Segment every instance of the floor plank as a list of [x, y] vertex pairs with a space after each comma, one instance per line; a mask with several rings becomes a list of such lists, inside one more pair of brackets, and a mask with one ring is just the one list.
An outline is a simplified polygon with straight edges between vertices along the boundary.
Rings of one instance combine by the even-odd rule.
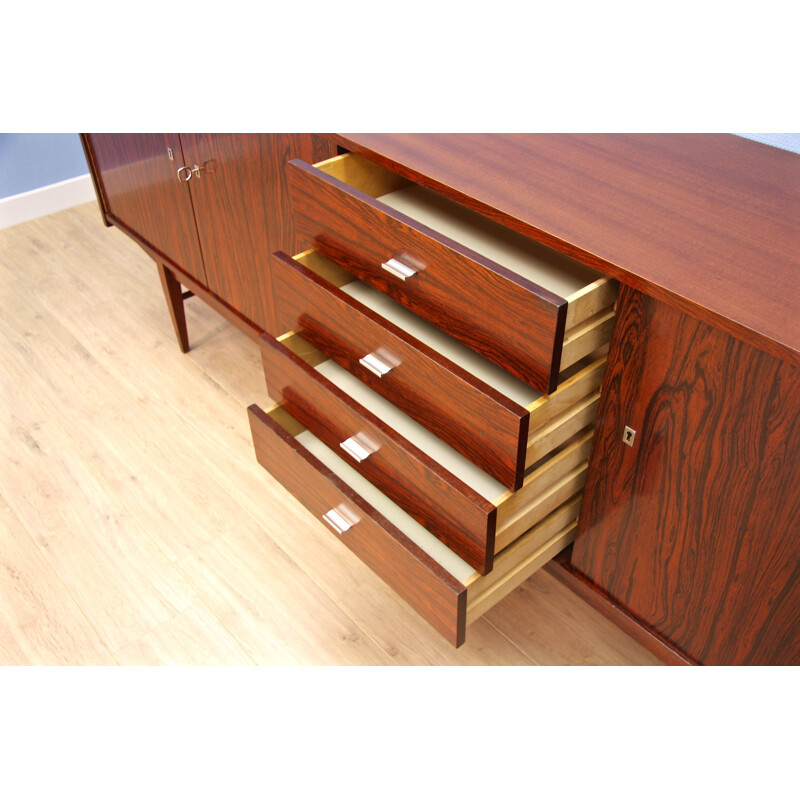
[[[35, 310], [36, 298], [21, 287], [8, 287], [0, 300], [0, 331], [6, 344], [3, 356], [7, 371], [55, 419], [68, 431], [81, 457], [103, 475], [104, 481], [154, 538], [170, 559], [179, 558], [223, 531], [238, 524], [244, 513], [216, 483], [210, 483], [203, 462], [217, 458], [218, 449], [203, 439], [204, 448], [193, 447], [193, 439], [185, 437], [185, 417], [145, 393], [119, 383], [87, 349], [43, 309]], [[81, 359], [81, 371], [74, 369], [76, 353]], [[92, 319], [94, 308], [81, 315], [82, 319]], [[4, 320], [11, 316], [16, 320], [13, 329]], [[203, 387], [207, 395], [214, 387]]]
[[78, 664], [89, 665], [112, 665], [117, 663], [97, 632], [90, 624], [75, 601], [4, 499], [0, 496], [0, 568], [2, 572], [0, 583], [0, 665], [35, 665], [46, 666]]
[[180, 568], [208, 603], [213, 605], [222, 621], [243, 645], [256, 663], [270, 665], [309, 665], [313, 664], [366, 665], [393, 664], [391, 658], [364, 635], [355, 623], [278, 547], [254, 530], [242, 531], [217, 538], [196, 554], [180, 561]]
[[203, 603], [197, 603], [118, 651], [115, 656], [120, 664], [126, 666], [249, 666], [255, 663], [241, 645]]
[[523, 650], [539, 664], [548, 666], [583, 665], [628, 666], [633, 665], [662, 665], [659, 660], [596, 610], [590, 607], [553, 576], [540, 570], [485, 615], [485, 619], [514, 640]]
[[4, 390], [1, 400], [6, 413], [0, 419], [0, 435], [7, 449], [0, 463], [0, 491], [57, 575], [112, 653], [195, 602], [196, 595], [147, 534], [91, 468], [78, 455], [72, 442], [57, 425], [34, 406], [29, 397], [12, 407]]
[[341, 607], [375, 637], [386, 652], [390, 654], [396, 663], [403, 665], [440, 666], [531, 666], [535, 663], [515, 644], [484, 619], [479, 619], [468, 628], [466, 642], [458, 649], [453, 648], [447, 641], [433, 632], [429, 625], [381, 581], [376, 578], [364, 582], [340, 600]]

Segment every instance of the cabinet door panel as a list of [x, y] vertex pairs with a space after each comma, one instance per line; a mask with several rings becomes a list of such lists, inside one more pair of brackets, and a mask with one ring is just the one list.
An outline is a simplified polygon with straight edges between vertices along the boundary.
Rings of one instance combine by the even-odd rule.
[[298, 247], [287, 199], [285, 165], [291, 158], [323, 159], [333, 152], [333, 145], [322, 137], [309, 134], [180, 134], [187, 165], [202, 167], [190, 185], [208, 280], [208, 287], [223, 300], [261, 328], [274, 333], [272, 297], [266, 266], [270, 254], [278, 250], [294, 253]]
[[[621, 294], [614, 340], [610, 351], [578, 535], [570, 563], [633, 615], [692, 659], [705, 664], [800, 664], [800, 392], [800, 370], [659, 302], [626, 288]], [[632, 447], [622, 443], [626, 425], [636, 431]]]
[[[206, 276], [198, 240], [189, 187], [178, 179], [177, 172], [184, 163], [178, 133], [114, 133], [110, 134], [93, 134], [89, 136], [109, 212], [147, 244], [202, 283], [206, 285]], [[168, 148], [172, 149], [174, 160], [169, 159]]]

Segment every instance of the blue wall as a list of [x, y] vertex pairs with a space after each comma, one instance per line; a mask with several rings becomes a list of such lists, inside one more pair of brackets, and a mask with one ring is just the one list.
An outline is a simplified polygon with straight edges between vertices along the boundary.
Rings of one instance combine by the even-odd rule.
[[0, 138], [0, 199], [35, 189], [81, 175], [89, 174], [78, 133], [1, 133]]

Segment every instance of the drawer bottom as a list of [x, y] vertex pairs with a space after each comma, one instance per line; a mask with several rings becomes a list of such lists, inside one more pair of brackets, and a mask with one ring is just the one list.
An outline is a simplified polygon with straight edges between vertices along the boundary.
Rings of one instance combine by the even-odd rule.
[[259, 463], [314, 515], [325, 522], [350, 549], [453, 645], [460, 646], [465, 640], [467, 625], [483, 614], [574, 540], [581, 501], [580, 492], [569, 499], [496, 556], [493, 571], [482, 576], [432, 535], [309, 432], [279, 405], [266, 412], [254, 405], [248, 409], [256, 456]]

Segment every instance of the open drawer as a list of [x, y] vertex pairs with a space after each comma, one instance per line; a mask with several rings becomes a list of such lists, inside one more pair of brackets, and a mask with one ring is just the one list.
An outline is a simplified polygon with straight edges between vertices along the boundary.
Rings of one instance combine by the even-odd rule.
[[277, 406], [265, 413], [256, 405], [248, 409], [256, 456], [259, 462], [313, 514], [326, 523], [357, 556], [456, 647], [464, 643], [466, 627], [573, 541], [581, 496], [572, 496], [500, 554], [490, 575], [481, 576], [386, 497], [308, 431], [282, 407]]
[[593, 350], [585, 337], [594, 338], [599, 330], [610, 336], [617, 284], [583, 265], [357, 155], [346, 153], [313, 166], [296, 159], [288, 163], [288, 177], [296, 225], [317, 251], [537, 389], [549, 393], [555, 390], [560, 372]]
[[[585, 481], [597, 404], [590, 408], [581, 425], [561, 446], [553, 446], [526, 472], [521, 489], [512, 493], [483, 471], [293, 332], [277, 340], [264, 336], [260, 341], [268, 391], [273, 399], [347, 463], [479, 573], [484, 574], [493, 569], [495, 556], [568, 498], [581, 491]], [[571, 418], [564, 418], [564, 424], [571, 425]]]
[[593, 420], [606, 361], [604, 353], [608, 334], [601, 331], [583, 340], [591, 352], [563, 372], [555, 393], [544, 395], [313, 250], [291, 257], [282, 253], [274, 254], [269, 263], [272, 287], [276, 302], [279, 332], [295, 331], [319, 350], [512, 491], [521, 488], [526, 470]]

